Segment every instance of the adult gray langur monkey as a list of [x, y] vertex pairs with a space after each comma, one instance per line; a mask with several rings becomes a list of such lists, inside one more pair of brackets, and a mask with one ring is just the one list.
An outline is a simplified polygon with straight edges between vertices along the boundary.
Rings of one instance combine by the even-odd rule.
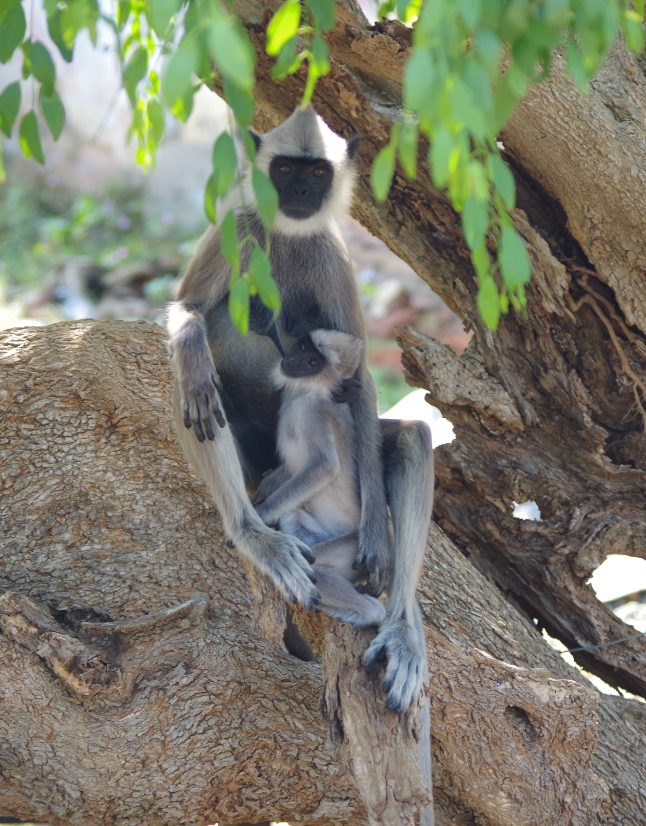
[[[278, 465], [275, 448], [281, 394], [272, 381], [271, 370], [277, 359], [275, 344], [264, 334], [272, 317], [252, 298], [250, 332], [245, 338], [236, 331], [227, 312], [230, 267], [220, 252], [220, 232], [217, 224], [204, 234], [188, 267], [177, 300], [168, 310], [167, 323], [175, 378], [174, 411], [178, 435], [186, 456], [207, 484], [223, 519], [225, 532], [240, 552], [271, 578], [286, 598], [312, 608], [318, 601], [311, 551], [300, 539], [267, 528], [246, 495], [266, 471]], [[428, 426], [416, 422], [378, 421], [375, 387], [362, 355], [354, 378], [362, 385], [350, 405], [356, 429], [356, 454], [361, 505], [358, 550], [354, 565], [366, 569], [366, 593], [376, 597], [388, 583], [389, 598], [385, 618], [364, 659], [368, 669], [381, 659], [388, 658], [384, 688], [389, 709], [402, 713], [418, 696], [424, 679], [426, 663], [423, 629], [415, 595], [421, 569], [432, 506], [433, 470]], [[275, 330], [286, 351], [302, 336], [318, 328], [337, 330], [365, 339], [365, 326], [351, 266], [337, 221], [350, 206], [354, 179], [353, 159], [358, 140], [347, 141], [332, 132], [311, 107], [296, 110], [281, 126], [257, 138], [257, 165], [269, 176], [278, 191], [279, 207], [270, 239], [271, 269], [283, 302]], [[255, 237], [264, 242], [263, 226], [243, 188], [238, 197], [240, 234], [248, 225]], [[391, 556], [387, 500], [392, 518], [395, 542]], [[233, 204], [230, 200], [220, 212], [223, 216]], [[250, 250], [242, 254], [243, 272]]]
[[[282, 464], [262, 481], [252, 501], [264, 522], [269, 525], [278, 525], [284, 533], [298, 537], [310, 547], [316, 559], [313, 566], [321, 599], [320, 607], [329, 615], [361, 627], [380, 625], [385, 617], [384, 606], [375, 597], [357, 591], [353, 586], [361, 574], [353, 566], [358, 551], [358, 533], [361, 515], [355, 451], [356, 427], [348, 403], [360, 389], [360, 384], [352, 378], [358, 366], [364, 346], [363, 339], [339, 331], [317, 330], [298, 340], [273, 371], [274, 384], [283, 391], [277, 433], [277, 448]], [[344, 396], [344, 404], [337, 401], [339, 395]]]

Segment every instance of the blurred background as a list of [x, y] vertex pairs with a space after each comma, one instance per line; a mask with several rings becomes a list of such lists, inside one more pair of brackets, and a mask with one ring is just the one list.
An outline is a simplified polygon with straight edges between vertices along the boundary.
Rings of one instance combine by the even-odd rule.
[[[17, 138], [2, 141], [7, 178], [0, 185], [0, 329], [88, 318], [137, 320], [161, 323], [165, 305], [175, 297], [184, 266], [207, 224], [203, 209], [204, 185], [210, 173], [213, 141], [229, 124], [227, 106], [205, 87], [197, 94], [192, 114], [184, 126], [169, 119], [154, 169], [147, 175], [135, 164], [135, 143], [127, 137], [132, 115], [126, 93], [121, 90], [120, 71], [108, 29], [99, 25], [97, 47], [92, 46], [85, 31], [78, 39], [72, 64], [64, 63], [53, 46], [59, 90], [67, 112], [67, 123], [58, 142], [53, 142], [46, 127], [41, 129], [46, 166], [22, 158]], [[350, 217], [341, 226], [353, 260], [369, 332], [368, 349], [370, 367], [378, 386], [380, 413], [391, 417], [424, 419], [431, 425], [435, 446], [453, 440], [451, 424], [424, 400], [425, 390], [411, 390], [404, 381], [393, 327], [407, 324], [449, 345], [460, 355], [470, 340], [461, 322], [412, 270]], [[646, 561], [613, 555], [596, 571], [591, 583], [602, 600], [639, 631], [646, 631]], [[0, 66], [0, 90], [21, 77], [19, 60]], [[34, 3], [34, 37], [51, 46], [43, 11]], [[518, 503], [513, 514], [520, 519], [540, 519], [540, 511], [534, 502]], [[27, 112], [33, 91], [29, 80], [22, 81], [23, 107]], [[366, 10], [374, 14], [373, 3], [365, 1]]]

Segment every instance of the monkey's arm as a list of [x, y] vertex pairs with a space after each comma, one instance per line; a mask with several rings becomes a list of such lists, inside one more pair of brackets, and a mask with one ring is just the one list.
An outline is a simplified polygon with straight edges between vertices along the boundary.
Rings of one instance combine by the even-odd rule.
[[220, 251], [220, 232], [213, 226], [200, 241], [182, 283], [177, 301], [169, 306], [166, 316], [166, 323], [174, 372], [180, 388], [184, 426], [188, 429], [192, 427], [199, 442], [213, 441], [215, 434], [215, 420], [221, 429], [225, 424], [218, 392], [219, 386], [218, 378], [207, 340], [204, 316], [213, 307], [224, 298], [228, 289], [230, 268]]
[[220, 405], [217, 373], [207, 344], [204, 320], [197, 308], [179, 301], [169, 306], [166, 321], [174, 370], [182, 395], [183, 424], [187, 428], [193, 427], [197, 440], [203, 443], [207, 437], [212, 442], [215, 437], [213, 418], [221, 428], [226, 424]]
[[280, 487], [269, 496], [265, 500], [256, 510], [267, 526], [277, 524], [282, 516], [294, 510], [308, 501], [329, 484], [339, 474], [340, 464], [334, 445], [331, 440], [326, 440], [326, 444], [317, 445], [317, 450], [310, 455], [302, 467]]
[[257, 490], [251, 499], [252, 505], [257, 506], [264, 502], [272, 493], [280, 488], [289, 478], [289, 474], [284, 463], [263, 478]]

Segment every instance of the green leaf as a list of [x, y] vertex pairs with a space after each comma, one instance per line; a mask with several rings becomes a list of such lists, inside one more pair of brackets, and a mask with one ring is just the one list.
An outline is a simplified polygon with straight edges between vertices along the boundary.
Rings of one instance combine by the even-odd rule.
[[397, 7], [397, 17], [402, 21], [407, 23], [419, 15], [421, 7], [421, 0], [397, 0], [396, 9]]
[[310, 64], [315, 70], [317, 77], [321, 77], [327, 74], [330, 69], [329, 54], [327, 45], [321, 36], [317, 34], [314, 38], [311, 51]]
[[33, 42], [31, 48], [29, 58], [33, 75], [42, 84], [44, 93], [48, 97], [53, 94], [56, 75], [55, 66], [47, 48], [41, 42]]
[[40, 106], [53, 138], [56, 141], [60, 135], [65, 122], [65, 111], [61, 100], [56, 90], [53, 90], [51, 95], [46, 95], [44, 91], [44, 87], [41, 87], [40, 100]]
[[164, 36], [168, 30], [171, 20], [177, 13], [181, 4], [181, 0], [149, 0], [148, 14], [148, 18], [154, 31], [160, 38], [164, 38]]
[[466, 83], [459, 77], [454, 79], [449, 95], [454, 116], [456, 121], [464, 124], [471, 132], [476, 139], [484, 139], [489, 132], [487, 122], [478, 104]]
[[21, 0], [0, 0], [0, 19], [2, 19], [9, 9], [21, 2]]
[[281, 80], [293, 73], [300, 67], [302, 61], [296, 56], [296, 37], [289, 40], [284, 44], [279, 53], [276, 62], [272, 68], [270, 73], [273, 80]]
[[387, 0], [380, 5], [377, 14], [377, 19], [380, 19], [389, 15], [395, 10], [397, 4], [397, 0]]
[[475, 28], [475, 27], [479, 21], [482, 9], [482, 0], [456, 0], [456, 4], [465, 23], [470, 28]]
[[222, 254], [232, 267], [234, 277], [239, 272], [240, 264], [236, 219], [235, 213], [230, 209], [223, 220], [220, 228], [221, 236], [220, 246]]
[[172, 55], [165, 72], [162, 84], [162, 95], [164, 100], [172, 110], [177, 101], [184, 101], [188, 96], [193, 94], [193, 76], [196, 72], [199, 61], [198, 46], [196, 39], [191, 33], [184, 36], [176, 52]]
[[165, 121], [163, 108], [160, 102], [155, 99], [150, 99], [147, 104], [147, 113], [150, 126], [150, 137], [155, 148], [158, 145], [164, 133], [165, 127]]
[[267, 176], [257, 168], [255, 166], [252, 171], [252, 178], [253, 188], [256, 196], [258, 213], [266, 228], [272, 228], [276, 212], [278, 208], [278, 196], [275, 188]]
[[488, 203], [477, 198], [472, 192], [467, 199], [462, 214], [462, 224], [467, 244], [472, 251], [477, 250], [483, 244], [488, 227], [489, 220]]
[[480, 284], [477, 296], [477, 306], [480, 314], [486, 326], [491, 330], [496, 331], [498, 325], [500, 316], [500, 301], [497, 287], [492, 277], [480, 279]]
[[431, 165], [434, 183], [440, 189], [444, 188], [449, 178], [451, 157], [454, 146], [454, 142], [450, 131], [445, 127], [440, 127], [437, 131], [430, 148], [429, 155], [429, 160]]
[[494, 32], [486, 28], [480, 28], [476, 33], [476, 38], [478, 53], [484, 64], [487, 70], [490, 80], [496, 80], [500, 70], [501, 41]]
[[130, 16], [132, 8], [130, 0], [119, 0], [117, 7], [117, 13], [116, 20], [119, 32], [123, 30]]
[[207, 182], [205, 190], [204, 208], [207, 219], [215, 225], [217, 218], [215, 206], [218, 195], [217, 188], [217, 183], [215, 175], [212, 173]]
[[587, 95], [588, 87], [588, 76], [583, 59], [575, 42], [570, 37], [567, 42], [566, 53], [567, 65], [568, 69], [578, 86], [580, 91], [583, 95]]
[[313, 13], [324, 32], [330, 30], [334, 27], [335, 15], [335, 5], [334, 0], [308, 0], [308, 4], [310, 9]]
[[405, 107], [411, 111], [419, 113], [424, 112], [432, 101], [432, 95], [437, 76], [437, 72], [431, 56], [426, 50], [416, 48], [407, 63], [404, 72], [404, 85]]
[[271, 275], [271, 264], [265, 252], [259, 247], [254, 247], [251, 253], [248, 269], [252, 284], [254, 285], [263, 304], [275, 313], [276, 317], [280, 311], [281, 305], [280, 294], [277, 285]]
[[23, 154], [27, 158], [32, 157], [41, 164], [44, 164], [44, 158], [41, 145], [38, 125], [35, 112], [32, 110], [22, 118], [19, 132], [20, 144]]
[[213, 175], [216, 194], [221, 197], [226, 194], [235, 180], [237, 169], [237, 154], [233, 140], [227, 132], [223, 132], [215, 143], [213, 151], [213, 167], [214, 171]]
[[229, 314], [234, 325], [241, 335], [246, 336], [248, 332], [249, 320], [249, 285], [247, 280], [243, 278], [238, 278], [232, 285], [229, 291], [228, 304]]
[[12, 128], [19, 110], [21, 98], [20, 82], [15, 82], [5, 87], [0, 96], [0, 128], [7, 137], [11, 136]]
[[644, 49], [643, 12], [641, 16], [636, 12], [629, 10], [625, 10], [622, 25], [622, 29], [626, 37], [627, 42], [630, 49], [637, 54], [641, 54]]
[[267, 38], [266, 51], [269, 56], [277, 56], [284, 44], [291, 38], [295, 36], [300, 25], [301, 11], [301, 6], [299, 0], [288, 0], [281, 5], [272, 18], [267, 28]]
[[67, 63], [71, 62], [73, 58], [73, 46], [67, 46], [63, 38], [61, 26], [62, 12], [57, 7], [53, 14], [49, 15], [48, 20], [48, 28], [49, 34], [52, 40], [58, 48], [60, 54]]
[[144, 46], [136, 49], [123, 72], [123, 84], [132, 104], [133, 108], [136, 106], [136, 87], [145, 75], [148, 67], [148, 51]]
[[405, 172], [409, 179], [415, 180], [416, 176], [417, 156], [418, 132], [416, 125], [409, 121], [403, 123], [398, 138], [398, 143], [397, 145], [399, 157]]
[[570, 7], [569, 0], [544, 0], [544, 13], [545, 19], [549, 26], [558, 31], [563, 31], [573, 17], [573, 13]]
[[30, 57], [30, 53], [32, 44], [31, 40], [27, 39], [22, 43], [21, 49], [23, 54], [22, 75], [23, 79], [27, 79], [31, 76], [32, 72]]
[[502, 230], [499, 253], [499, 264], [505, 285], [512, 289], [529, 282], [531, 277], [531, 267], [525, 247], [520, 237], [511, 226], [504, 226]]
[[68, 48], [72, 48], [77, 35], [82, 29], [87, 28], [92, 42], [96, 42], [96, 22], [99, 16], [97, 0], [68, 0], [61, 12], [61, 29], [62, 39]]
[[512, 173], [502, 159], [498, 154], [491, 154], [491, 160], [494, 185], [503, 199], [508, 209], [512, 210], [515, 206], [515, 183]]
[[237, 86], [248, 91], [252, 89], [255, 81], [254, 75], [255, 53], [251, 46], [247, 36], [241, 26], [237, 25], [234, 18], [228, 16], [227, 18], [216, 22], [212, 25], [208, 33], [208, 42], [219, 70], [223, 76], [233, 79]]
[[377, 201], [381, 202], [385, 200], [388, 194], [394, 172], [395, 164], [395, 146], [392, 142], [383, 147], [375, 158], [371, 171], [371, 181], [373, 192]]
[[0, 63], [7, 63], [10, 59], [15, 51], [22, 43], [26, 29], [26, 22], [24, 13], [21, 5], [15, 5], [7, 11], [0, 24]]
[[251, 92], [238, 86], [238, 85], [227, 77], [225, 77], [223, 84], [226, 101], [233, 110], [237, 121], [240, 126], [245, 127], [250, 125], [253, 118], [254, 110], [254, 100]]

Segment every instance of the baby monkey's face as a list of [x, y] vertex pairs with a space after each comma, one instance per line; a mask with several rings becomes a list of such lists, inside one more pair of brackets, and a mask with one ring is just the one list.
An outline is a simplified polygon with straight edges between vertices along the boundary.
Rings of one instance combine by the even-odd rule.
[[301, 378], [314, 376], [320, 373], [325, 367], [327, 362], [325, 358], [313, 344], [309, 336], [305, 336], [295, 342], [290, 352], [281, 360], [281, 369], [284, 375], [290, 378]]

